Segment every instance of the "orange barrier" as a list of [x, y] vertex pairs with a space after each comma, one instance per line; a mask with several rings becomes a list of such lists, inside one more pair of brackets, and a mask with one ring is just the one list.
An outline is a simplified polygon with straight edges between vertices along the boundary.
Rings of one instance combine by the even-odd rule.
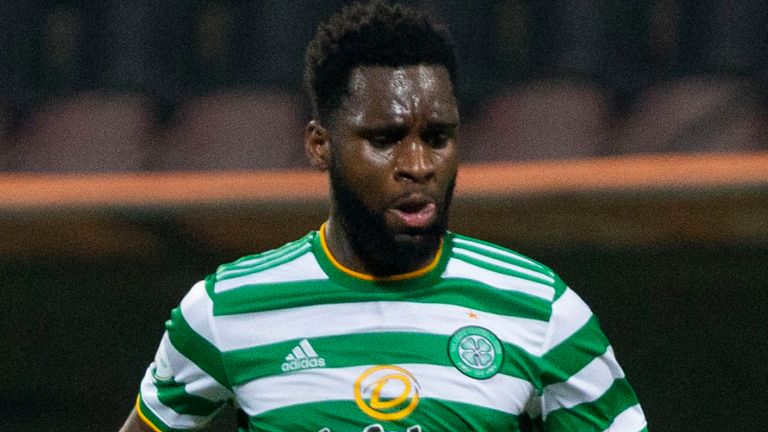
[[[0, 210], [33, 208], [88, 207], [134, 207], [292, 201], [318, 201], [326, 199], [328, 187], [325, 173], [310, 171], [260, 171], [256, 172], [148, 173], [126, 174], [0, 174]], [[461, 168], [457, 191], [457, 198], [493, 195], [524, 195], [546, 193], [621, 191], [675, 188], [706, 188], [756, 186], [768, 186], [768, 153], [752, 154], [650, 155], [615, 157], [585, 160], [465, 165]]]

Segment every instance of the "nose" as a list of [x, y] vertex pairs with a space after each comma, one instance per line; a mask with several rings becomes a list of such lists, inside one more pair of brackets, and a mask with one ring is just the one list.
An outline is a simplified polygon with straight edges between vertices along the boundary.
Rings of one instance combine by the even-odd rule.
[[432, 179], [435, 174], [435, 162], [433, 152], [431, 148], [419, 138], [413, 139], [405, 139], [396, 146], [396, 157], [394, 174], [397, 181], [403, 180], [410, 181], [417, 183], [423, 183]]

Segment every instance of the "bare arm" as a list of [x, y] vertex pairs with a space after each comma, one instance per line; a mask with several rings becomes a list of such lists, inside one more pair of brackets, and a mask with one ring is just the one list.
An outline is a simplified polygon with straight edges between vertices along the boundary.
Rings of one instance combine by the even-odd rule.
[[135, 407], [131, 412], [128, 418], [122, 427], [119, 432], [155, 432], [149, 426], [140, 419], [137, 413]]

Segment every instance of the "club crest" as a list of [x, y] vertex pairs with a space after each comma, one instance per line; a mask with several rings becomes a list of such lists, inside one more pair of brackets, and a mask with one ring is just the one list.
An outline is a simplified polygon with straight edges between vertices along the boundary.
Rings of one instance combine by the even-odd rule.
[[503, 361], [503, 349], [500, 341], [492, 332], [484, 328], [476, 326], [468, 326], [458, 330], [449, 338], [448, 351], [449, 357], [456, 368], [464, 374], [475, 379], [487, 379], [499, 372]]

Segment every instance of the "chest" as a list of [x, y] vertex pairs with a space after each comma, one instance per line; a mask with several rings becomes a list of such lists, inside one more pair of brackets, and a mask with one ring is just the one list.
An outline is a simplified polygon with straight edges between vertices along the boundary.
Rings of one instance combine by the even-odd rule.
[[535, 323], [455, 305], [402, 302], [362, 302], [337, 305], [318, 305], [227, 318], [240, 321], [219, 327], [240, 331], [222, 332], [225, 365], [234, 385], [237, 401], [250, 418], [253, 430], [378, 431], [386, 432], [440, 430], [514, 430], [535, 392], [531, 360], [525, 346], [534, 347], [544, 331]]

